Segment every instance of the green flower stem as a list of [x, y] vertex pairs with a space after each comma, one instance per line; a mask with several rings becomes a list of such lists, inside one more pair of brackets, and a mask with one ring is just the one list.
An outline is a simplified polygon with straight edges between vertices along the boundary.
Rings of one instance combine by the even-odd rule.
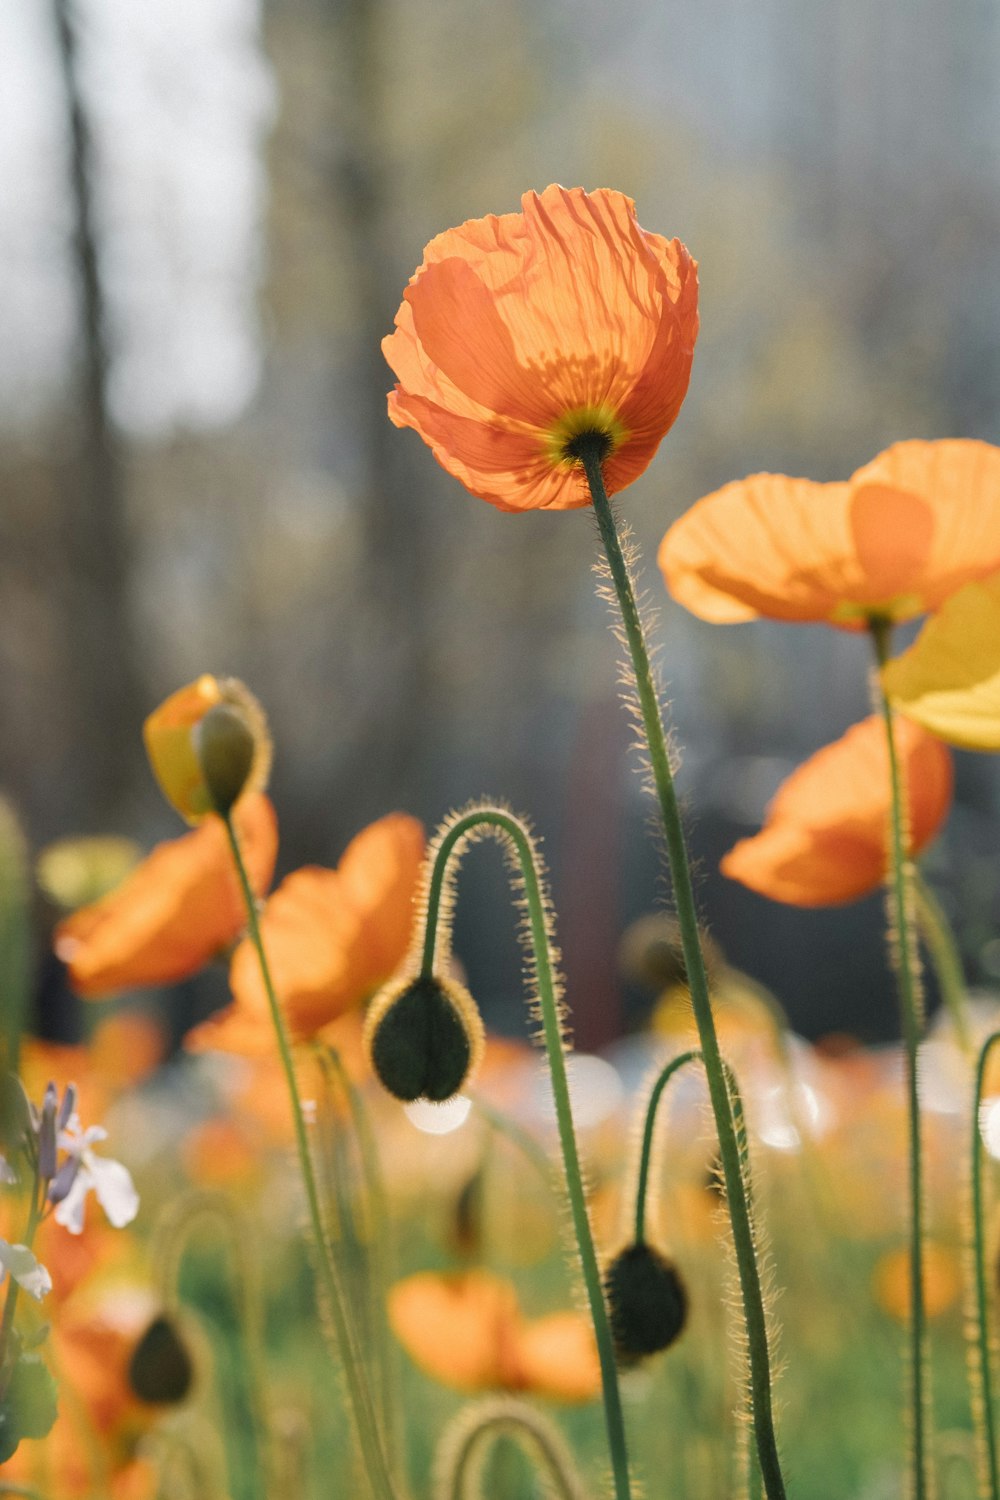
[[651, 1091], [647, 1104], [640, 1153], [636, 1192], [634, 1240], [641, 1245], [645, 1239], [645, 1213], [656, 1116], [661, 1097], [671, 1077], [684, 1066], [692, 1061], [703, 1060], [701, 1052], [697, 1049], [690, 1049], [674, 1058], [661, 1070]]
[[[931, 1490], [927, 1448], [927, 1422], [929, 1399], [923, 1279], [923, 1241], [924, 1237], [920, 1116], [918, 1088], [918, 1052], [923, 1026], [918, 960], [912, 933], [910, 866], [906, 854], [904, 790], [896, 744], [893, 711], [877, 677], [875, 691], [885, 727], [891, 785], [890, 856], [891, 945], [897, 974], [906, 1058], [906, 1090], [908, 1114], [910, 1213], [910, 1387], [913, 1450], [912, 1500], [928, 1500]], [[877, 664], [882, 667], [888, 659], [891, 630], [889, 621], [874, 619], [869, 623]]]
[[[20, 1290], [18, 1282], [10, 1274], [7, 1294], [0, 1326], [0, 1401], [4, 1398], [14, 1372], [16, 1361], [11, 1361], [9, 1346]], [[30, 1208], [22, 1243], [30, 1250], [39, 1224], [43, 1216], [45, 1196], [47, 1185], [37, 1176], [37, 1164], [32, 1188]]]
[[429, 881], [421, 976], [428, 977], [433, 973], [441, 908], [449, 864], [456, 849], [475, 831], [490, 832], [513, 848], [522, 880], [544, 1041], [550, 1073], [570, 1209], [598, 1349], [606, 1423], [616, 1500], [630, 1500], [631, 1492], [624, 1421], [611, 1330], [588, 1213], [571, 1108], [555, 970], [551, 952], [546, 905], [532, 841], [521, 821], [502, 808], [480, 807], [460, 817], [449, 826], [437, 847]]
[[501, 1111], [494, 1108], [478, 1095], [473, 1095], [475, 1107], [493, 1132], [505, 1138], [521, 1152], [537, 1171], [547, 1185], [551, 1187], [553, 1172], [553, 1164], [544, 1150], [533, 1137], [516, 1122]]
[[316, 1044], [315, 1054], [323, 1073], [333, 1075], [348, 1105], [370, 1216], [369, 1239], [369, 1256], [372, 1268], [373, 1318], [378, 1334], [381, 1395], [381, 1415], [385, 1431], [394, 1444], [401, 1444], [399, 1403], [395, 1400], [394, 1367], [395, 1346], [389, 1335], [386, 1313], [386, 1297], [394, 1272], [394, 1258], [389, 1204], [374, 1130], [360, 1092], [351, 1079], [339, 1053], [335, 1048]]
[[324, 1229], [317, 1181], [308, 1140], [307, 1129], [291, 1049], [262, 940], [255, 896], [250, 884], [232, 817], [227, 814], [224, 819], [246, 906], [250, 937], [257, 955], [289, 1095], [300, 1168], [305, 1189], [310, 1228], [316, 1251], [316, 1260], [342, 1358], [352, 1416], [372, 1494], [379, 1500], [397, 1500], [398, 1494], [384, 1447], [363, 1365], [346, 1308]]
[[1000, 1476], [994, 1418], [992, 1352], [988, 1321], [990, 1301], [986, 1260], [983, 1194], [983, 1147], [980, 1118], [983, 1090], [988, 1058], [995, 1044], [1000, 1041], [1000, 1031], [994, 1031], [983, 1044], [978, 1059], [971, 1126], [970, 1159], [970, 1180], [972, 1251], [972, 1277], [974, 1296], [969, 1365], [973, 1391], [972, 1403], [980, 1481], [980, 1493], [992, 1500], [1000, 1500]]
[[584, 1492], [571, 1458], [556, 1428], [541, 1414], [525, 1403], [509, 1400], [485, 1402], [465, 1410], [456, 1421], [456, 1434], [446, 1433], [438, 1458], [439, 1477], [435, 1492], [437, 1500], [471, 1500], [472, 1494], [481, 1495], [482, 1491], [472, 1480], [481, 1468], [477, 1461], [485, 1450], [505, 1436], [514, 1437], [523, 1451], [529, 1453], [544, 1474], [547, 1482], [546, 1490], [559, 1500], [584, 1500]]
[[923, 940], [934, 968], [942, 1000], [951, 1018], [959, 1045], [967, 1052], [971, 1052], [973, 1045], [966, 1010], [966, 987], [963, 966], [953, 931], [946, 915], [934, 892], [918, 869], [914, 868], [913, 883], [917, 920]]
[[747, 1331], [754, 1433], [767, 1500], [782, 1500], [786, 1493], [778, 1454], [772, 1407], [772, 1381], [766, 1317], [749, 1204], [737, 1135], [734, 1106], [722, 1062], [710, 1000], [688, 858], [659, 705], [637, 601], [602, 474], [603, 439], [578, 440], [577, 452], [585, 471], [620, 611], [633, 672], [654, 787], [662, 818], [686, 971], [706, 1072], [718, 1139]]

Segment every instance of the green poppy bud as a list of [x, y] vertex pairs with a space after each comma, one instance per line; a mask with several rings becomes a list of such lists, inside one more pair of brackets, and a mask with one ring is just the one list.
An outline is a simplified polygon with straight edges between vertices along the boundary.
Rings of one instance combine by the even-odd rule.
[[646, 1242], [630, 1244], [616, 1255], [605, 1270], [604, 1285], [609, 1305], [612, 1334], [619, 1363], [630, 1364], [669, 1347], [679, 1336], [686, 1322], [688, 1299], [683, 1282], [675, 1266]]
[[131, 1388], [140, 1399], [151, 1404], [173, 1404], [181, 1402], [189, 1393], [194, 1377], [194, 1367], [192, 1357], [175, 1324], [168, 1316], [160, 1314], [151, 1321], [135, 1347], [129, 1364], [128, 1377]]
[[483, 1023], [471, 995], [457, 982], [434, 975], [411, 978], [386, 988], [374, 999], [366, 1020], [365, 1041], [373, 1069], [387, 1091], [405, 1103], [423, 1098], [440, 1103], [456, 1094], [478, 1066], [484, 1043]]

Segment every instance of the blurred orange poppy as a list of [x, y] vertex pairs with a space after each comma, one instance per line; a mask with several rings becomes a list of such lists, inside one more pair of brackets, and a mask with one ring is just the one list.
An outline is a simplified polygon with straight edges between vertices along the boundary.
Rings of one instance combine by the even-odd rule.
[[760, 474], [732, 483], [700, 500], [666, 532], [658, 554], [666, 586], [679, 602], [704, 619], [723, 624], [764, 617], [801, 622], [822, 622], [849, 629], [863, 629], [873, 617], [901, 621], [937, 608], [955, 589], [1000, 567], [1000, 449], [979, 441], [909, 441], [893, 445], [843, 483], [822, 484], [782, 475]]
[[[288, 876], [269, 899], [261, 918], [261, 933], [275, 987], [292, 1039], [308, 1039], [350, 1008], [363, 1002], [402, 962], [410, 943], [415, 893], [426, 841], [419, 820], [396, 812], [365, 828], [349, 845], [335, 870], [307, 866]], [[251, 1053], [272, 1051], [273, 1041], [268, 1003], [254, 946], [245, 938], [233, 955], [229, 979], [236, 1003], [189, 1034], [186, 1044], [194, 1050], [217, 1049]]]
[[[245, 927], [246, 913], [223, 822], [214, 816], [186, 836], [160, 844], [111, 894], [69, 916], [57, 926], [54, 941], [56, 954], [66, 962], [74, 989], [85, 998], [98, 998], [127, 988], [170, 984], [194, 973], [231, 944]], [[253, 889], [263, 895], [272, 879], [277, 850], [277, 825], [273, 807], [265, 795], [256, 792], [241, 800], [233, 814]]]
[[[721, 872], [762, 895], [796, 906], [815, 907], [851, 902], [878, 888], [887, 871], [891, 786], [885, 731], [880, 718], [873, 716], [852, 727], [842, 738], [817, 752], [788, 778], [771, 802], [762, 832], [737, 844], [721, 861]], [[910, 720], [896, 716], [897, 747], [909, 805], [909, 854], [916, 855], [933, 839], [946, 818], [951, 802], [953, 775], [951, 754], [943, 744]]]
[[427, 1272], [409, 1276], [390, 1289], [388, 1301], [389, 1324], [414, 1361], [428, 1375], [446, 1385], [465, 1392], [495, 1389], [528, 1392], [570, 1402], [590, 1401], [600, 1393], [600, 1368], [592, 1327], [583, 1313], [567, 1311], [532, 1320], [523, 1317], [513, 1284], [484, 1270], [449, 1275]]
[[591, 502], [583, 472], [569, 445], [584, 432], [606, 439], [605, 481], [613, 494], [641, 475], [678, 414], [688, 383], [698, 326], [696, 264], [681, 243], [646, 232], [638, 224], [631, 198], [603, 188], [593, 193], [553, 186], [523, 195], [521, 212], [469, 221], [432, 239], [395, 315], [396, 330], [381, 347], [399, 382], [388, 398], [391, 422], [417, 430], [439, 462], [475, 495], [504, 510], [581, 508]]
[[[959, 1256], [944, 1246], [928, 1241], [922, 1248], [922, 1275], [925, 1313], [930, 1317], [940, 1316], [957, 1302], [962, 1288], [962, 1275]], [[872, 1289], [876, 1301], [885, 1312], [901, 1322], [906, 1322], [910, 1312], [911, 1267], [909, 1251], [903, 1248], [884, 1253], [876, 1264], [872, 1277]]]

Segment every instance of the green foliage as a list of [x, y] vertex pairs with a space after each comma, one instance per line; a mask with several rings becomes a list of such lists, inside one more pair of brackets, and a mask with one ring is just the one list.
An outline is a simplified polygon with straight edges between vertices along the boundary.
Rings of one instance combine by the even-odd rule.
[[0, 1463], [6, 1462], [15, 1452], [23, 1438], [36, 1439], [45, 1437], [51, 1429], [57, 1417], [57, 1393], [55, 1381], [41, 1359], [35, 1355], [22, 1355], [17, 1361], [5, 1396], [0, 1405]]

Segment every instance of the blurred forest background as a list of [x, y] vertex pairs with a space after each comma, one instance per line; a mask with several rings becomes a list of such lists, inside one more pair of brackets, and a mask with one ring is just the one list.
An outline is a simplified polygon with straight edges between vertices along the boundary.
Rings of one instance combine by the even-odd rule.
[[[624, 924], [653, 906], [660, 880], [615, 684], [615, 649], [589, 573], [596, 537], [588, 513], [505, 515], [471, 498], [384, 415], [390, 376], [378, 348], [428, 238], [465, 218], [517, 208], [521, 191], [553, 181], [628, 191], [646, 228], [684, 239], [702, 265], [702, 330], [688, 402], [649, 473], [624, 496], [657, 607], [706, 917], [730, 959], [773, 987], [801, 1031], [894, 1035], [896, 1010], [883, 958], [879, 898], [841, 912], [801, 913], [769, 905], [716, 875], [718, 856], [759, 823], [768, 798], [793, 765], [867, 712], [865, 642], [830, 630], [705, 626], [665, 600], [653, 558], [664, 527], [703, 492], [758, 468], [839, 479], [900, 437], [963, 435], [996, 441], [1000, 364], [1000, 9], [989, 0], [625, 0], [613, 9], [588, 0], [5, 0], [0, 9], [0, 594], [0, 783], [20, 811], [34, 848], [73, 832], [126, 832], [146, 844], [182, 831], [155, 789], [140, 746], [140, 720], [166, 693], [205, 670], [244, 677], [270, 711], [278, 752], [273, 790], [283, 828], [281, 869], [333, 860], [362, 823], [399, 806], [433, 823], [452, 806], [487, 791], [532, 814], [549, 855], [578, 1040], [594, 1048], [635, 1023], [648, 999], [622, 982], [616, 950]], [[958, 811], [931, 861], [977, 983], [1000, 982], [1000, 800], [994, 762], [961, 757]], [[459, 913], [457, 944], [488, 1020], [520, 1029], [519, 962], [503, 877], [490, 856], [470, 860]], [[71, 1026], [49, 974], [46, 1027]], [[224, 999], [221, 977], [186, 998], [203, 1009]]]

